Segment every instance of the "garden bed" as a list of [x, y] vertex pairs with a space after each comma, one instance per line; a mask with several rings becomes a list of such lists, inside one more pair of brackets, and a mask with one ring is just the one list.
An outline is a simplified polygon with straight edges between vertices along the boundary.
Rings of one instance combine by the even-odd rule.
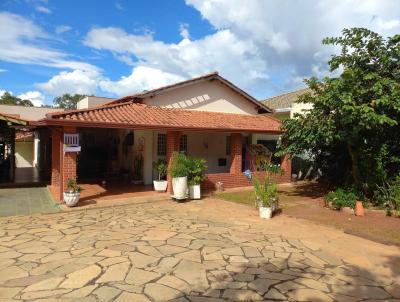
[[[279, 191], [280, 205], [282, 209], [282, 213], [292, 217], [306, 219], [321, 224], [330, 226], [341, 229], [345, 232], [379, 242], [389, 244], [400, 245], [400, 219], [386, 216], [385, 211], [379, 210], [366, 210], [366, 216], [362, 217], [357, 217], [344, 212], [331, 210], [324, 207], [323, 196], [329, 190], [314, 183], [303, 183], [289, 186], [285, 185], [279, 186]], [[229, 192], [216, 193], [215, 197], [230, 201], [248, 205], [254, 207], [254, 192], [250, 189], [245, 191]]]

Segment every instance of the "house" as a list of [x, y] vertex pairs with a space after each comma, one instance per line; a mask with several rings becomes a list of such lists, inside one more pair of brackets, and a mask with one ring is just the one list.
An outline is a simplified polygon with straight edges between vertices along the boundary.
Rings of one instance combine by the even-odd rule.
[[[55, 199], [62, 200], [62, 193], [66, 188], [67, 179], [77, 177], [79, 182], [90, 181], [100, 182], [103, 180], [119, 182], [125, 181], [134, 183], [151, 184], [156, 175], [152, 163], [161, 157], [169, 162], [174, 151], [184, 152], [189, 155], [206, 159], [208, 180], [202, 185], [212, 190], [217, 182], [223, 182], [226, 188], [250, 185], [249, 181], [242, 172], [249, 168], [248, 145], [278, 140], [281, 133], [280, 121], [271, 116], [272, 110], [215, 72], [174, 84], [128, 96], [90, 108], [81, 109], [47, 114], [45, 118], [27, 123], [31, 127], [43, 130], [49, 138], [51, 153], [51, 173], [50, 186]], [[276, 179], [280, 182], [289, 182], [291, 173], [290, 160], [285, 156], [281, 161], [285, 173]], [[169, 185], [167, 190], [171, 191], [171, 180], [168, 176]]]
[[261, 101], [265, 105], [274, 110], [274, 116], [280, 119], [287, 118], [293, 118], [296, 113], [300, 113], [306, 110], [311, 108], [311, 104], [307, 104], [297, 103], [298, 97], [312, 91], [308, 88], [302, 89], [272, 97]]

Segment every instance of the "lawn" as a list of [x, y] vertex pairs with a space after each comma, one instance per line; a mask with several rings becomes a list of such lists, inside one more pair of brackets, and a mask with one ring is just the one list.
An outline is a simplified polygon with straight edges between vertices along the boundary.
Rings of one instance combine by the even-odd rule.
[[[292, 217], [306, 219], [316, 223], [331, 226], [342, 230], [347, 233], [355, 235], [386, 244], [392, 244], [400, 246], [400, 219], [386, 216], [384, 211], [366, 211], [366, 217], [358, 217], [339, 211], [335, 211], [328, 209], [323, 206], [323, 197], [328, 189], [313, 183], [303, 184], [289, 186], [279, 186], [279, 196], [282, 213]], [[254, 207], [255, 196], [253, 190], [244, 190], [246, 191], [224, 192], [216, 194], [216, 197], [222, 199], [247, 205]]]

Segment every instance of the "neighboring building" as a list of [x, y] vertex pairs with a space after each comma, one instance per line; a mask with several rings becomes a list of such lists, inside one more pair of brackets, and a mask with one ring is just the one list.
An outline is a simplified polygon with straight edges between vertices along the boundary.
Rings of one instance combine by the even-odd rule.
[[313, 105], [309, 104], [302, 104], [296, 102], [299, 96], [300, 96], [311, 91], [309, 88], [302, 89], [280, 95], [263, 100], [261, 102], [269, 107], [274, 110], [274, 116], [280, 119], [287, 118], [293, 118], [295, 113], [300, 113], [304, 110], [311, 109]]
[[[3, 173], [0, 173], [0, 181], [7, 182], [14, 179], [14, 175], [25, 174], [30, 175], [37, 174], [41, 171], [47, 170], [44, 166], [45, 152], [41, 147], [45, 146], [45, 143], [40, 141], [46, 139], [43, 135], [43, 131], [26, 126], [28, 121], [37, 121], [44, 118], [49, 113], [59, 112], [61, 110], [56, 108], [28, 107], [12, 105], [0, 105], [0, 134], [0, 169], [3, 169]], [[7, 123], [14, 127], [11, 129], [6, 129]], [[9, 173], [4, 173], [5, 170], [10, 170]], [[5, 133], [12, 134], [12, 135], [5, 135]], [[14, 164], [10, 163], [11, 160]]]
[[110, 102], [114, 100], [113, 98], [100, 97], [94, 96], [87, 96], [85, 97], [77, 103], [77, 109], [85, 109], [103, 105]]
[[[212, 189], [219, 180], [224, 183], [226, 188], [251, 185], [250, 181], [243, 175], [243, 171], [249, 168], [248, 145], [256, 143], [267, 144], [272, 141], [276, 142], [281, 133], [279, 121], [271, 116], [271, 109], [216, 73], [212, 73], [200, 77], [129, 96], [90, 108], [47, 114], [45, 118], [35, 122], [28, 122], [29, 128], [46, 129], [51, 140], [51, 190], [55, 198], [61, 200], [68, 178], [78, 177], [79, 182], [87, 180], [99, 182], [103, 180], [120, 182], [127, 179], [150, 185], [156, 176], [152, 163], [161, 157], [169, 162], [174, 151], [181, 151], [189, 155], [206, 159], [208, 179], [203, 186]], [[290, 182], [291, 162], [285, 157], [281, 161], [285, 174], [276, 178], [278, 182]], [[81, 152], [69, 152], [68, 140], [74, 140], [78, 135]], [[171, 190], [171, 180], [168, 176], [169, 183], [168, 190]]]

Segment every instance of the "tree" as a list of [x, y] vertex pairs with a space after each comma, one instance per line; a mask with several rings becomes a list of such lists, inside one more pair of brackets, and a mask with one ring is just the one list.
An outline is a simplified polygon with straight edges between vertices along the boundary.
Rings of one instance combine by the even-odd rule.
[[29, 100], [23, 100], [20, 98], [13, 96], [8, 92], [5, 92], [0, 98], [0, 104], [9, 105], [17, 105], [21, 106], [32, 107], [33, 105], [31, 101]]
[[53, 103], [55, 107], [66, 109], [76, 109], [77, 103], [85, 97], [86, 97], [86, 95], [76, 94], [72, 95], [68, 94], [63, 94], [62, 96], [54, 98]]
[[312, 91], [298, 98], [299, 103], [311, 103], [314, 107], [302, 115], [296, 115], [294, 119], [290, 119], [283, 122], [284, 133], [279, 153], [300, 154], [306, 152], [312, 155], [317, 168], [321, 169], [328, 180], [353, 185], [367, 195], [371, 195], [377, 185], [400, 172], [400, 139], [398, 134], [400, 130], [400, 34], [384, 39], [380, 35], [364, 28], [343, 29], [343, 36], [323, 39], [323, 43], [338, 46], [341, 50], [339, 54], [332, 56], [328, 63], [331, 71], [343, 71], [338, 77], [327, 77], [322, 80], [311, 78], [305, 81]]

